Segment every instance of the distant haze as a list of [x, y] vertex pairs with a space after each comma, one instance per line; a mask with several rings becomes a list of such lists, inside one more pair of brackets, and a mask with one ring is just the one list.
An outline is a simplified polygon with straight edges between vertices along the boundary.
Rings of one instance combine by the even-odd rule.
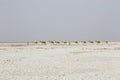
[[4, 42], [5, 41], [9, 42], [14, 41], [31, 41], [38, 40], [36, 41], [43, 40], [70, 40], [68, 41], [77, 40], [100, 40], [115, 41], [119, 41], [120, 39], [120, 0], [0, 0], [0, 42]]

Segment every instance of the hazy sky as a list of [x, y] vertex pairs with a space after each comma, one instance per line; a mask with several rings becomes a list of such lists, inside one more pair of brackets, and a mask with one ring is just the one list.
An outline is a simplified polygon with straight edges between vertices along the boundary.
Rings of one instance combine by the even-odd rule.
[[120, 0], [0, 0], [0, 41], [20, 41], [47, 40], [102, 40], [119, 41], [120, 39]]

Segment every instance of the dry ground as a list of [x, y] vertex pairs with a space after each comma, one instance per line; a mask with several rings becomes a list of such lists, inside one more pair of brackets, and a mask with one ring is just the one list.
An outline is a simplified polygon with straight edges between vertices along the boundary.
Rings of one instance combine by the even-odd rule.
[[120, 46], [118, 45], [87, 45], [82, 46], [28, 46], [6, 47], [0, 47], [0, 80], [120, 80]]

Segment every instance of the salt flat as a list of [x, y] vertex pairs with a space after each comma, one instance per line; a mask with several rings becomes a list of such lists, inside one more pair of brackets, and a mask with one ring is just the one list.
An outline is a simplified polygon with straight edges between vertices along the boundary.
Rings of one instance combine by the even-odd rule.
[[89, 45], [69, 46], [49, 46], [45, 45], [47, 46], [12, 46], [14, 47], [6, 46], [1, 46], [0, 49], [0, 80], [120, 80], [120, 46], [118, 45]]

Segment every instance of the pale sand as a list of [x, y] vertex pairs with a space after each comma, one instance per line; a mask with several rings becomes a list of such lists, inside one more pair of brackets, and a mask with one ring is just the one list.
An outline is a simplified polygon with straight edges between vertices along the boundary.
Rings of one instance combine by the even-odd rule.
[[120, 80], [120, 46], [118, 45], [90, 45], [86, 46], [27, 46], [7, 47], [0, 47], [0, 80]]

